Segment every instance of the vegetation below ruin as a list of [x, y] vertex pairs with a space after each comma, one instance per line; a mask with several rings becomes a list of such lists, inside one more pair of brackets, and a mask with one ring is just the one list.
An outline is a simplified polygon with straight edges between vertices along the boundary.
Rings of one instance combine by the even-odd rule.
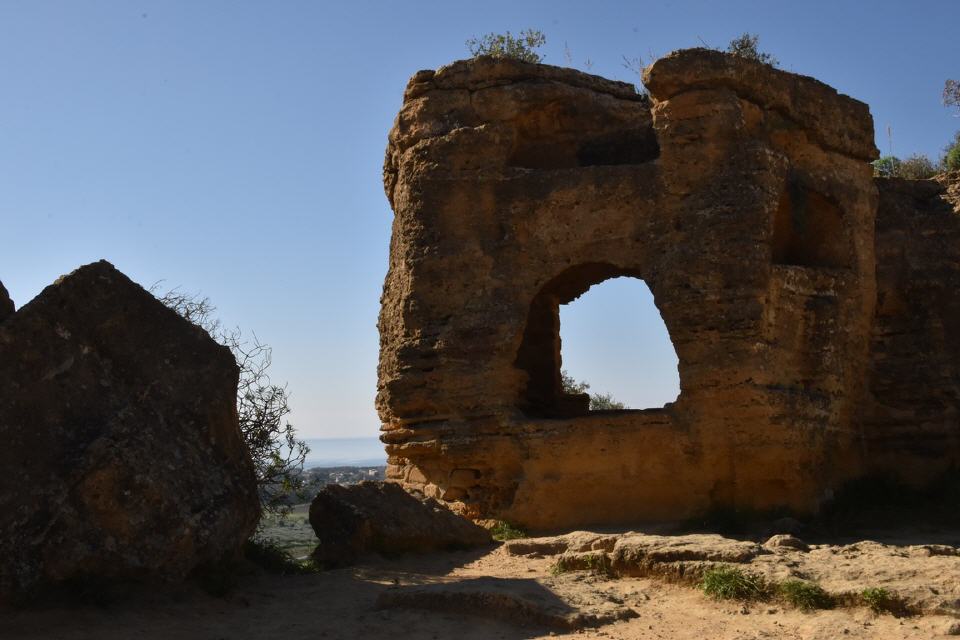
[[913, 614], [903, 599], [883, 588], [869, 587], [858, 593], [831, 594], [814, 582], [792, 578], [777, 582], [768, 581], [760, 574], [728, 565], [720, 565], [706, 570], [697, 587], [707, 595], [717, 600], [758, 601], [769, 601], [778, 602], [808, 612], [843, 606], [851, 607], [866, 606], [878, 615], [886, 613], [899, 617]]
[[526, 538], [528, 535], [526, 531], [505, 521], [499, 520], [490, 528], [491, 537], [495, 540], [503, 542], [503, 541]]
[[771, 586], [761, 575], [735, 567], [725, 565], [721, 565], [705, 571], [698, 586], [706, 595], [719, 600], [766, 600], [770, 598], [772, 591]]

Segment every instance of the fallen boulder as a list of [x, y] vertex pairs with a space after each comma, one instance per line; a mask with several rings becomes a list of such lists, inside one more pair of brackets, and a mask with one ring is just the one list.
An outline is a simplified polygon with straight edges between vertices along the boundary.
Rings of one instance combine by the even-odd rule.
[[258, 522], [259, 506], [252, 462], [239, 432], [236, 405], [238, 369], [232, 354], [199, 328], [181, 318], [104, 260], [81, 268], [59, 280], [0, 324], [0, 470], [0, 598], [21, 597], [43, 587], [74, 581], [124, 579], [180, 579], [200, 565], [236, 554]]
[[376, 552], [388, 554], [440, 550], [463, 549], [490, 543], [491, 539], [488, 531], [451, 511], [434, 499], [420, 499], [406, 492], [398, 484], [365, 481], [351, 486], [329, 485], [316, 496], [310, 507], [309, 520], [320, 542], [312, 556], [317, 564], [329, 568], [348, 565], [365, 552]]

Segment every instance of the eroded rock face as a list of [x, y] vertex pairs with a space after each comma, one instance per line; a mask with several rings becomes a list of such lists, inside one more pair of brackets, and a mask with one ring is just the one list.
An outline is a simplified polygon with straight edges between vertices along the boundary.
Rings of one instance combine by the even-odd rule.
[[[383, 179], [395, 214], [389, 269], [382, 298], [378, 405], [393, 480], [437, 497], [470, 515], [501, 518], [535, 528], [685, 518], [715, 507], [816, 509], [835, 487], [864, 469], [856, 426], [867, 376], [875, 300], [874, 224], [878, 198], [869, 161], [877, 156], [868, 107], [814, 80], [717, 52], [689, 49], [659, 60], [644, 74], [651, 98], [637, 95], [630, 86], [566, 69], [482, 57], [413, 76], [389, 140]], [[583, 397], [564, 395], [560, 381], [559, 305], [577, 298], [592, 285], [616, 276], [640, 277], [649, 285], [679, 358], [680, 397], [662, 409], [589, 414]]]
[[863, 438], [870, 471], [897, 475], [916, 484], [935, 479], [937, 475], [960, 464], [960, 284], [960, 173], [956, 172], [938, 182], [930, 180], [877, 179], [880, 196], [876, 227], [877, 277], [877, 305], [872, 337], [868, 395], [864, 401]]
[[197, 566], [237, 552], [258, 521], [259, 507], [252, 464], [238, 429], [236, 409], [237, 366], [230, 352], [104, 261], [82, 267], [51, 286], [0, 324], [0, 442], [0, 595], [16, 595], [73, 579], [181, 578]]
[[453, 513], [446, 507], [431, 499], [420, 499], [408, 493], [395, 483], [365, 481], [352, 486], [329, 485], [314, 498], [309, 511], [310, 523], [320, 541], [312, 557], [319, 564], [328, 568], [350, 564], [363, 553], [376, 552], [389, 554], [470, 548], [492, 542], [489, 533], [468, 520]]

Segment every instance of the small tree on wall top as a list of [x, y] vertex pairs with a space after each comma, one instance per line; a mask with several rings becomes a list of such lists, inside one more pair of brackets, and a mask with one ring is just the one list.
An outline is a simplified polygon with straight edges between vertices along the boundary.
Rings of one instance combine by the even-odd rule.
[[779, 61], [771, 54], [759, 51], [759, 34], [744, 33], [730, 41], [727, 49], [727, 53], [750, 59], [776, 67], [779, 65]]
[[500, 58], [510, 58], [533, 63], [540, 63], [544, 57], [535, 50], [545, 44], [547, 38], [540, 30], [527, 29], [514, 36], [508, 31], [502, 34], [489, 33], [479, 38], [474, 37], [467, 40], [465, 44], [473, 57], [485, 55]]

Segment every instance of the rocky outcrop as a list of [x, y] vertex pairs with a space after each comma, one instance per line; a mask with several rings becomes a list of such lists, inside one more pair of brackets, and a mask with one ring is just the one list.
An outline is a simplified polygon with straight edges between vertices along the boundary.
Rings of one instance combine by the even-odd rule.
[[0, 442], [0, 595], [9, 596], [77, 579], [179, 579], [199, 565], [237, 553], [259, 519], [259, 506], [252, 464], [239, 433], [236, 410], [237, 366], [229, 350], [215, 343], [204, 331], [181, 318], [104, 261], [82, 267], [54, 283], [0, 324]]
[[810, 545], [789, 536], [778, 536], [763, 545], [713, 534], [695, 534], [666, 536], [641, 533], [603, 534], [580, 531], [560, 536], [506, 542], [504, 546], [511, 555], [552, 558], [555, 567], [560, 571], [599, 570], [610, 576], [656, 577], [687, 584], [697, 584], [707, 570], [720, 566], [735, 566], [760, 575], [772, 583], [798, 579], [818, 584], [833, 596], [848, 599], [868, 587], [885, 589], [891, 597], [899, 599], [906, 610], [918, 613], [960, 615], [960, 549], [954, 544], [909, 543], [910, 534], [898, 544], [886, 544], [867, 540], [854, 542]]
[[329, 568], [350, 564], [362, 554], [372, 552], [391, 554], [437, 550], [464, 549], [489, 543], [492, 539], [486, 530], [451, 512], [448, 508], [432, 499], [420, 499], [406, 492], [398, 484], [365, 481], [352, 486], [329, 485], [314, 498], [310, 508], [309, 519], [319, 541], [313, 556], [315, 562], [321, 566]]
[[[396, 216], [380, 317], [381, 347], [377, 404], [389, 457], [388, 478], [440, 499], [469, 515], [500, 518], [536, 529], [647, 520], [682, 519], [715, 508], [816, 510], [835, 488], [864, 470], [858, 422], [870, 360], [876, 283], [874, 229], [878, 198], [869, 161], [877, 156], [868, 108], [815, 80], [717, 52], [690, 49], [660, 59], [644, 73], [649, 99], [628, 86], [572, 70], [483, 57], [414, 75], [389, 139], [383, 180]], [[674, 404], [650, 410], [590, 413], [584, 397], [564, 394], [560, 379], [559, 308], [606, 278], [639, 277], [649, 285], [679, 358], [680, 395]]]
[[0, 322], [2, 322], [8, 317], [14, 313], [15, 309], [13, 301], [11, 300], [7, 291], [0, 281]]

